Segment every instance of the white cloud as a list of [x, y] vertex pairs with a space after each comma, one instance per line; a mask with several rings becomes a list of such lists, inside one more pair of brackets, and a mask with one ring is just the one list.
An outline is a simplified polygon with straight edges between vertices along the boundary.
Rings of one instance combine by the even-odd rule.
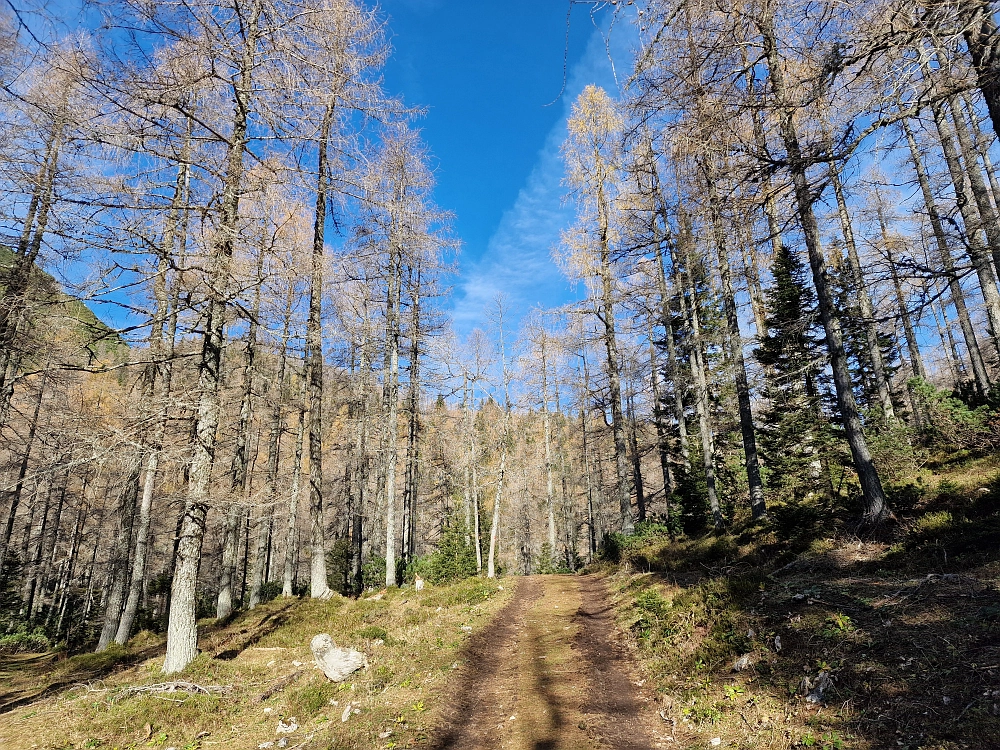
[[[534, 167], [513, 205], [505, 211], [482, 256], [473, 263], [464, 264], [456, 293], [453, 315], [455, 328], [462, 336], [474, 327], [485, 327], [486, 310], [498, 293], [504, 293], [516, 318], [536, 305], [549, 306], [557, 305], [576, 297], [575, 287], [568, 282], [551, 258], [551, 250], [558, 244], [561, 231], [571, 224], [574, 214], [573, 206], [563, 203], [565, 188], [561, 185], [564, 170], [559, 147], [566, 137], [566, 122], [573, 102], [586, 85], [597, 84], [613, 93], [618, 90], [603, 34], [595, 30], [580, 61], [571, 68], [562, 102], [563, 116], [547, 136]], [[631, 59], [632, 28], [623, 25], [616, 28], [611, 38], [612, 56], [620, 77], [624, 70], [623, 65]]]

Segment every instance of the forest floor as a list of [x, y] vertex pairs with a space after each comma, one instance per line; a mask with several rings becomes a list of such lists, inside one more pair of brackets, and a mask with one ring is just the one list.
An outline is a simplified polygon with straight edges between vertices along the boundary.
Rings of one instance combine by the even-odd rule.
[[[170, 750], [254, 750], [259, 748], [317, 750], [369, 750], [427, 746], [448, 689], [464, 665], [463, 650], [513, 598], [515, 582], [471, 579], [418, 592], [409, 587], [371, 594], [357, 601], [336, 597], [329, 601], [272, 601], [220, 627], [210, 620], [199, 624], [201, 654], [182, 673], [166, 677], [160, 672], [164, 650], [163, 638], [146, 632], [134, 638], [130, 648], [66, 658], [51, 654], [0, 658], [0, 749], [5, 750]], [[333, 684], [315, 667], [309, 644], [313, 635], [328, 632], [337, 644], [351, 646], [366, 653], [370, 665], [341, 684]]]
[[[272, 602], [222, 627], [203, 623], [200, 657], [182, 674], [165, 679], [159, 672], [163, 641], [146, 633], [132, 649], [56, 660], [53, 654], [7, 658], [0, 666], [0, 748], [7, 750], [132, 749], [289, 748], [318, 749], [430, 747], [434, 750], [645, 750], [668, 746], [653, 698], [621, 640], [605, 579], [598, 576], [536, 576], [492, 582], [475, 579], [418, 593], [406, 588], [353, 602]], [[307, 645], [313, 634], [322, 630], [367, 652], [371, 664], [348, 683], [333, 685], [314, 669]], [[167, 689], [173, 680], [187, 683], [187, 689]], [[284, 735], [278, 722], [296, 729]]]
[[[860, 538], [841, 504], [820, 501], [772, 508], [768, 521], [715, 534], [672, 540], [662, 527], [646, 526], [583, 575], [472, 580], [415, 592], [411, 587], [370, 594], [359, 600], [273, 601], [226, 624], [201, 623], [201, 654], [177, 679], [190, 684], [172, 691], [161, 673], [163, 637], [141, 633], [128, 648], [99, 655], [24, 655], [0, 661], [0, 747], [4, 750], [215, 750], [392, 750], [405, 747], [438, 750], [645, 750], [649, 748], [760, 750], [982, 750], [1000, 747], [1000, 456], [943, 464], [891, 489], [896, 521], [880, 538]], [[368, 654], [369, 666], [345, 683], [331, 684], [314, 666], [308, 642], [321, 631]]]
[[598, 563], [607, 572], [618, 623], [656, 697], [658, 717], [668, 724], [674, 747], [692, 750], [722, 748], [854, 750], [986, 750], [1000, 747], [1000, 456], [942, 464], [890, 489], [897, 520], [878, 538], [861, 537], [841, 508], [821, 503], [772, 508], [767, 523], [709, 536], [672, 540], [660, 530], [626, 540], [616, 564]]

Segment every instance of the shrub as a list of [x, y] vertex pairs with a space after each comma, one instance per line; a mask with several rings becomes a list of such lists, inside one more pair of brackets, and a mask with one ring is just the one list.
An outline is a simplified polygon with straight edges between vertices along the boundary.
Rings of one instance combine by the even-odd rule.
[[957, 448], [979, 450], [995, 446], [1000, 440], [996, 425], [997, 415], [988, 402], [974, 409], [952, 393], [937, 388], [923, 379], [913, 378], [908, 383], [920, 410], [925, 418], [924, 436], [937, 447], [952, 449]]
[[567, 561], [559, 558], [549, 544], [546, 541], [542, 546], [540, 553], [535, 559], [532, 565], [532, 571], [536, 574], [567, 574], [572, 572], [571, 568]]
[[373, 556], [363, 563], [362, 571], [364, 588], [381, 588], [385, 585], [386, 573], [386, 561], [384, 557]]
[[418, 574], [435, 585], [469, 578], [477, 574], [477, 564], [475, 548], [469, 541], [466, 526], [452, 518], [450, 522], [443, 530], [436, 549], [432, 554], [415, 560], [406, 573], [406, 579], [411, 581]]
[[24, 653], [31, 653], [48, 651], [51, 647], [50, 641], [40, 628], [30, 632], [23, 626], [17, 630], [6, 635], [0, 636], [0, 654], [10, 655]]
[[370, 625], [355, 631], [354, 632], [354, 636], [368, 640], [381, 640], [384, 642], [389, 642], [389, 636], [384, 627], [374, 625]]
[[[334, 541], [326, 556], [328, 586], [334, 591], [346, 596], [353, 593], [354, 582], [350, 580], [350, 571], [351, 553], [350, 540], [341, 538]], [[382, 579], [384, 583], [384, 573]]]
[[281, 594], [282, 590], [282, 582], [278, 581], [272, 581], [262, 584], [259, 590], [259, 594], [261, 602], [268, 602], [273, 600]]
[[891, 483], [900, 481], [907, 477], [917, 473], [926, 458], [924, 450], [913, 447], [913, 436], [909, 427], [903, 423], [896, 421], [888, 428], [867, 435], [868, 443], [876, 466], [883, 481]]
[[928, 536], [950, 530], [954, 521], [952, 514], [947, 511], [941, 511], [928, 513], [920, 517], [915, 523], [912, 531], [915, 535]]

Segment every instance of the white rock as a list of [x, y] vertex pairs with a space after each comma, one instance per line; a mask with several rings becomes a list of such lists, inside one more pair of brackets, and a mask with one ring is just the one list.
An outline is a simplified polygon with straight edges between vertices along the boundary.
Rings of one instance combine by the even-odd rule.
[[473, 628], [470, 626], [462, 626], [460, 629], [464, 632], [468, 633], [472, 632]]
[[415, 576], [415, 591], [423, 591], [425, 584], [424, 580], [419, 576]]
[[265, 714], [269, 714], [272, 713], [273, 709], [274, 708], [268, 707], [267, 707], [263, 709], [263, 713]]
[[349, 675], [369, 665], [364, 654], [352, 649], [337, 647], [329, 634], [320, 634], [313, 638], [310, 645], [317, 665], [332, 682], [343, 682]]
[[393, 734], [393, 730], [389, 729], [382, 732], [377, 736], [381, 739], [386, 739], [392, 736]]
[[261, 743], [257, 746], [259, 750], [266, 750], [275, 746], [275, 742], [270, 741], [268, 742]]
[[350, 717], [352, 713], [353, 705], [349, 703], [343, 712], [341, 718], [342, 723], [346, 723]]
[[746, 654], [739, 657], [735, 662], [732, 668], [734, 672], [742, 672], [753, 666], [754, 661], [752, 655]]
[[287, 734], [294, 733], [299, 727], [294, 717], [291, 717], [286, 724], [283, 720], [279, 720], [276, 730], [276, 734]]
[[774, 641], [775, 652], [779, 652], [782, 650], [782, 646], [780, 636], [776, 635]]
[[292, 665], [296, 667], [300, 667], [304, 664], [301, 662], [296, 660], [292, 662]]
[[710, 744], [713, 746], [720, 746], [722, 742], [721, 738], [717, 737], [710, 740]]
[[282, 738], [277, 742], [276, 747], [281, 748], [285, 748], [287, 747], [289, 742], [288, 738]]

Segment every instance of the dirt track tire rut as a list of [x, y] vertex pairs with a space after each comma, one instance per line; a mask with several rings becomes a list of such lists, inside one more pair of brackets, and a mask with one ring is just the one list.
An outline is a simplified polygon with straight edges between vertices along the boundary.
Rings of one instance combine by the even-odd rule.
[[654, 741], [654, 713], [634, 682], [628, 651], [615, 640], [615, 621], [605, 584], [598, 577], [540, 576], [518, 579], [514, 597], [487, 628], [473, 636], [462, 652], [463, 666], [450, 689], [440, 725], [431, 740], [433, 750], [583, 750], [589, 749], [646, 750], [661, 746]]

